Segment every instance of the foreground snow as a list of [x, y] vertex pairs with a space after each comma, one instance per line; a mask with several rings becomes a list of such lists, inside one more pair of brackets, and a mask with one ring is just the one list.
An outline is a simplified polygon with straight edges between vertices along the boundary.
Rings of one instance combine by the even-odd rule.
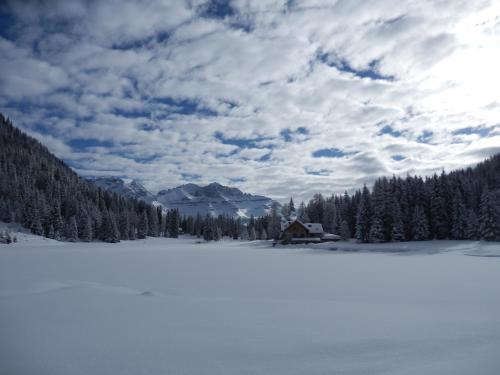
[[272, 247], [266, 242], [243, 243], [230, 241], [208, 244], [189, 239], [174, 240], [154, 239], [116, 244], [64, 244], [36, 239], [25, 233], [18, 244], [0, 246], [0, 374], [102, 375], [119, 374], [436, 374], [497, 374], [500, 367], [500, 264], [500, 245], [457, 241], [379, 245], [360, 245], [349, 243], [324, 244], [307, 247]]

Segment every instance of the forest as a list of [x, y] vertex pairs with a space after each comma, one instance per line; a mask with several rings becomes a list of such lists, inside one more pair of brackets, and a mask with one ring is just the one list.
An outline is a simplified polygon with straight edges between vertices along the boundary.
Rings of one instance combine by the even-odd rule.
[[284, 208], [285, 217], [295, 210], [298, 220], [322, 223], [325, 231], [341, 235], [343, 239], [354, 238], [361, 242], [379, 242], [442, 239], [500, 241], [500, 154], [497, 154], [473, 167], [423, 178], [416, 176], [382, 178], [377, 179], [370, 191], [366, 186], [352, 194], [334, 195], [326, 198], [317, 193], [307, 204], [301, 203], [296, 211], [292, 200]]

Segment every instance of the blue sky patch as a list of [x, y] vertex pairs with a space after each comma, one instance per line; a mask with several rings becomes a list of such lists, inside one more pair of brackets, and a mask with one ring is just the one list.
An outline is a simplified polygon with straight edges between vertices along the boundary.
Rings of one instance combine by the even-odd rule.
[[321, 52], [316, 56], [320, 61], [331, 67], [333, 67], [342, 72], [353, 74], [360, 78], [369, 78], [373, 80], [378, 80], [393, 81], [395, 76], [388, 76], [380, 74], [378, 70], [378, 66], [381, 60], [372, 60], [368, 65], [367, 69], [356, 69], [351, 66], [347, 60], [343, 59], [338, 59], [335, 55], [327, 53]]
[[467, 127], [459, 129], [456, 130], [451, 133], [454, 135], [469, 135], [474, 134], [478, 135], [482, 137], [485, 137], [489, 135], [493, 129], [493, 127], [488, 127], [478, 126], [476, 127]]
[[131, 40], [118, 43], [113, 43], [111, 48], [117, 50], [128, 50], [139, 49], [148, 46], [151, 42], [162, 43], [167, 42], [170, 37], [170, 33], [166, 31], [162, 31], [155, 34], [142, 39]]
[[340, 158], [348, 155], [351, 153], [347, 153], [339, 149], [335, 148], [324, 148], [326, 149], [321, 149], [317, 150], [312, 153], [312, 156], [316, 158], [324, 157], [331, 158]]
[[247, 181], [247, 179], [243, 177], [235, 177], [233, 178], [229, 178], [229, 181], [234, 184], [235, 183], [239, 183]]
[[433, 132], [432, 131], [424, 130], [420, 136], [418, 136], [417, 141], [417, 142], [422, 143], [429, 143], [432, 138], [433, 134]]
[[222, 143], [224, 144], [236, 146], [240, 148], [265, 148], [258, 145], [259, 142], [269, 139], [264, 137], [259, 137], [250, 139], [246, 138], [227, 138], [220, 132], [215, 132], [214, 137]]
[[292, 142], [294, 137], [293, 136], [298, 134], [302, 135], [306, 135], [310, 133], [309, 132], [305, 127], [300, 127], [295, 130], [294, 131], [288, 128], [281, 131], [280, 134], [286, 142]]
[[10, 40], [13, 35], [11, 35], [10, 30], [12, 26], [14, 26], [15, 22], [15, 18], [11, 14], [4, 12], [0, 9], [0, 36]]
[[406, 157], [402, 155], [394, 155], [390, 157], [395, 161], [400, 161], [406, 159]]
[[209, 108], [203, 106], [199, 101], [191, 99], [177, 99], [169, 97], [162, 98], [157, 98], [153, 100], [155, 101], [169, 106], [169, 114], [196, 115], [204, 117], [208, 117], [217, 116], [218, 114], [217, 112]]
[[200, 180], [202, 176], [198, 174], [186, 173], [181, 173], [181, 176], [183, 180], [188, 181], [196, 181]]
[[327, 170], [323, 170], [324, 169], [320, 170], [305, 170], [305, 171], [308, 175], [321, 176], [329, 176], [330, 174], [331, 173]]
[[389, 125], [385, 125], [379, 132], [378, 135], [382, 135], [386, 134], [395, 137], [400, 137], [403, 133], [403, 132], [395, 130]]
[[259, 158], [259, 162], [260, 160], [261, 162], [270, 160], [271, 156], [271, 153], [267, 153], [269, 154], [266, 154]]
[[200, 5], [198, 9], [199, 15], [203, 17], [208, 18], [223, 19], [235, 15], [237, 12], [235, 8], [231, 4], [231, 0], [208, 0], [208, 1]]
[[68, 144], [70, 147], [76, 150], [81, 150], [86, 148], [95, 147], [103, 147], [108, 148], [113, 146], [113, 143], [110, 141], [102, 141], [92, 138], [86, 139], [80, 138], [76, 138], [69, 141]]

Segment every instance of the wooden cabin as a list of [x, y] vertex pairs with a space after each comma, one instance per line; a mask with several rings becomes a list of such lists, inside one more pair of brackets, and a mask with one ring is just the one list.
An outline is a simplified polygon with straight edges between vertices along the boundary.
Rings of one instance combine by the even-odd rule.
[[325, 233], [321, 224], [319, 223], [303, 223], [298, 220], [287, 222], [283, 224], [280, 240], [281, 238], [282, 243], [317, 243], [327, 241], [335, 241], [341, 238], [336, 235]]

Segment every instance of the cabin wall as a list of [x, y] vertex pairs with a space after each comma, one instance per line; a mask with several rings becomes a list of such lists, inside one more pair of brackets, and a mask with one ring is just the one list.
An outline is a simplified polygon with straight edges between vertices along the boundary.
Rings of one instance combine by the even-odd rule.
[[300, 238], [309, 236], [309, 234], [308, 230], [301, 225], [297, 223], [293, 223], [284, 231], [284, 235], [287, 235], [291, 237], [295, 237]]

